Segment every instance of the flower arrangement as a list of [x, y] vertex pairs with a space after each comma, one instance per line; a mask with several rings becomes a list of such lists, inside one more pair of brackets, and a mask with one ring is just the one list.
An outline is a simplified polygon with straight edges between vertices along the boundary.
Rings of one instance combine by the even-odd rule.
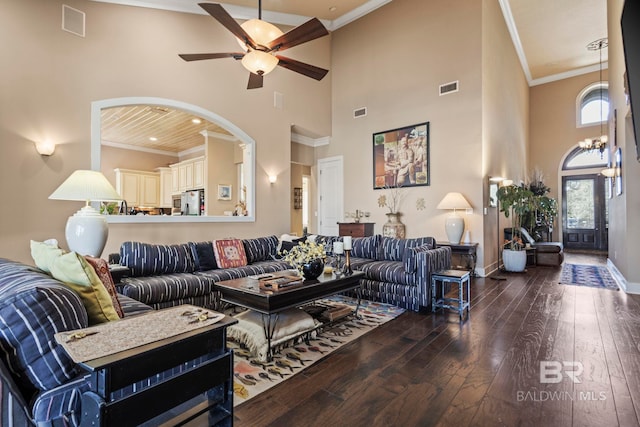
[[282, 251], [283, 255], [283, 260], [296, 268], [302, 274], [302, 266], [313, 261], [318, 259], [322, 260], [326, 257], [324, 244], [307, 241], [300, 243], [292, 248], [291, 250], [286, 250]]
[[397, 213], [402, 199], [401, 186], [392, 187], [388, 186], [383, 187], [389, 191], [389, 195], [384, 194], [378, 197], [378, 207], [386, 207], [389, 209], [389, 213]]

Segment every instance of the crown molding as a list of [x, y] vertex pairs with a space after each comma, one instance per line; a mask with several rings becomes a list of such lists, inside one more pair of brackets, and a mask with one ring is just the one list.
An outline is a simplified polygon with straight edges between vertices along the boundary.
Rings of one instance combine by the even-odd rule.
[[313, 147], [318, 147], [322, 146], [329, 145], [330, 141], [330, 137], [313, 138], [298, 134], [292, 132], [291, 137], [291, 141], [297, 143], [308, 146]]
[[[130, 6], [195, 14], [208, 15], [198, 4], [199, 0], [90, 0], [96, 2], [107, 3]], [[371, 0], [334, 20], [319, 19], [329, 31], [333, 31], [368, 14], [394, 0]], [[263, 19], [271, 23], [292, 26], [299, 26], [313, 17], [269, 11], [263, 9], [262, 13]], [[256, 13], [257, 9], [248, 7], [220, 3], [223, 8], [235, 19], [244, 20], [257, 18]]]

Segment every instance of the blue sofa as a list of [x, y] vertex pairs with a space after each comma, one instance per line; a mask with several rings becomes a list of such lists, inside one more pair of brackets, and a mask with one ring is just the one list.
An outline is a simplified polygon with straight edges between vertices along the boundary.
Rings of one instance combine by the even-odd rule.
[[[276, 235], [264, 237], [242, 240], [248, 264], [241, 267], [220, 269], [215, 263], [211, 241], [196, 243], [192, 242], [174, 245], [154, 245], [137, 242], [124, 242], [120, 249], [120, 263], [130, 268], [131, 276], [122, 279], [118, 289], [121, 293], [157, 309], [186, 303], [219, 309], [219, 295], [214, 286], [215, 282], [283, 270], [291, 268], [287, 263], [278, 259], [279, 240]], [[408, 239], [398, 239], [375, 235], [353, 239], [352, 262], [353, 269], [363, 271], [366, 277], [361, 280], [363, 298], [374, 301], [389, 303], [414, 311], [431, 305], [430, 276], [433, 272], [451, 267], [451, 251], [449, 247], [435, 248], [435, 239], [431, 237]], [[330, 256], [334, 242], [343, 240], [338, 236], [310, 235], [308, 239], [325, 245], [327, 251]]]
[[[37, 268], [0, 257], [0, 425], [7, 426], [49, 425], [54, 426], [78, 425], [80, 421], [81, 394], [89, 389], [89, 374], [78, 367], [54, 338], [55, 333], [88, 327], [88, 316], [80, 297], [73, 291]], [[118, 299], [126, 316], [140, 314], [152, 309], [134, 300], [120, 295]]]

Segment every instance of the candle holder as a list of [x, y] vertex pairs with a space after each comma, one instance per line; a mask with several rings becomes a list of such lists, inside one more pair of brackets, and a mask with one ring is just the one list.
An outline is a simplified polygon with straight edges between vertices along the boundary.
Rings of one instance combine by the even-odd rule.
[[351, 267], [350, 260], [350, 254], [351, 250], [350, 249], [346, 249], [344, 250], [345, 256], [345, 263], [342, 271], [345, 276], [349, 276], [353, 274], [353, 271]]

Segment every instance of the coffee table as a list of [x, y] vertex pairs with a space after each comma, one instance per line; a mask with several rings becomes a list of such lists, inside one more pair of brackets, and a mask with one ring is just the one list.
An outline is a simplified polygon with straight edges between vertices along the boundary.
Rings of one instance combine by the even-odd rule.
[[[216, 289], [220, 292], [222, 301], [249, 309], [261, 313], [264, 332], [268, 347], [268, 360], [272, 360], [271, 340], [275, 331], [279, 313], [287, 309], [300, 306], [332, 295], [351, 290], [356, 290], [358, 297], [355, 313], [356, 317], [361, 300], [360, 287], [360, 279], [364, 276], [364, 272], [354, 271], [351, 275], [338, 277], [334, 274], [323, 274], [314, 280], [307, 280], [280, 290], [261, 289], [259, 279], [253, 276], [217, 282], [215, 284]], [[289, 270], [269, 274], [275, 277], [286, 276], [296, 274]]]

